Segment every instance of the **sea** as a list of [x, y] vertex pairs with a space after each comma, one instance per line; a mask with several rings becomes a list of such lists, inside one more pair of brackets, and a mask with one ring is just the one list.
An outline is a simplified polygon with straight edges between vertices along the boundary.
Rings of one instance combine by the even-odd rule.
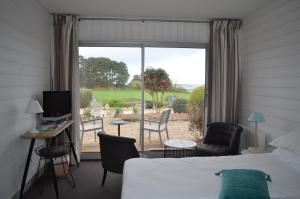
[[202, 84], [178, 84], [175, 86], [183, 88], [189, 91], [190, 92], [194, 89], [200, 86], [205, 86]]

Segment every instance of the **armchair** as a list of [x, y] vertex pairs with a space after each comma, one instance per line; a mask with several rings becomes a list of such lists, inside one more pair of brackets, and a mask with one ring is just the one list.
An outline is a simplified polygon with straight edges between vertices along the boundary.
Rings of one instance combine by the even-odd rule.
[[102, 166], [104, 170], [104, 172], [102, 180], [102, 186], [104, 185], [106, 177], [108, 171], [121, 174], [123, 173], [123, 167], [126, 160], [133, 158], [138, 158], [139, 154], [134, 144], [136, 141], [135, 139], [123, 137], [115, 136], [106, 134], [102, 131], [97, 134], [99, 138], [100, 142], [100, 149]]
[[217, 156], [234, 155], [238, 155], [239, 153], [240, 135], [243, 130], [242, 127], [239, 126], [235, 124], [221, 122], [217, 122], [215, 123], [211, 123], [207, 125], [207, 131], [206, 135], [202, 144], [197, 145], [196, 150], [197, 156]]

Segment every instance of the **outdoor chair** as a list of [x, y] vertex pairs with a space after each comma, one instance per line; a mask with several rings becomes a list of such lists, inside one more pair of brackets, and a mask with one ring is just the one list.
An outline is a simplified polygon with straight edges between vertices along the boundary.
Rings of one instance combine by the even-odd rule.
[[102, 181], [102, 186], [104, 185], [106, 177], [108, 171], [120, 174], [124, 173], [123, 172], [123, 167], [126, 160], [133, 158], [138, 158], [139, 154], [136, 148], [134, 142], [135, 144], [136, 140], [132, 138], [128, 138], [119, 136], [109, 135], [102, 131], [97, 134], [99, 138], [100, 144], [100, 149], [102, 166], [104, 170]]
[[172, 109], [165, 109], [162, 113], [160, 117], [158, 118], [153, 118], [153, 117], [147, 120], [144, 120], [144, 130], [148, 130], [149, 132], [149, 141], [151, 136], [150, 134], [153, 132], [157, 132], [159, 134], [161, 146], [163, 147], [162, 139], [161, 136], [161, 132], [166, 131], [167, 139], [169, 139], [168, 130], [167, 126], [171, 110]]
[[203, 144], [198, 144], [196, 148], [197, 157], [198, 156], [219, 156], [234, 155], [238, 155], [239, 153], [240, 135], [242, 133], [243, 129], [238, 125], [230, 123], [220, 122], [214, 122], [216, 123], [211, 123], [207, 125], [207, 132], [204, 139]]
[[85, 132], [94, 131], [94, 136], [95, 142], [97, 141], [96, 134], [98, 132], [102, 130], [103, 132], [104, 128], [103, 119], [104, 119], [104, 115], [102, 114], [103, 115], [96, 116], [80, 117], [81, 127], [80, 125], [80, 130], [82, 134], [81, 143], [81, 148], [82, 146], [84, 134]]

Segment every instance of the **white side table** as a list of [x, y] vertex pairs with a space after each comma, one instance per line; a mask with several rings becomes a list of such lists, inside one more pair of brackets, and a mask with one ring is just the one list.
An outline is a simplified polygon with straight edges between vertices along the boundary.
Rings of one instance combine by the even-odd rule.
[[261, 149], [257, 149], [254, 153], [254, 151], [250, 151], [249, 149], [245, 149], [241, 151], [242, 156], [243, 155], [248, 154], [259, 154], [266, 153], [266, 151]]
[[197, 145], [197, 143], [191, 140], [181, 139], [171, 139], [164, 142], [164, 157], [178, 157], [176, 158], [185, 157], [189, 157], [193, 156], [194, 152], [194, 149]]

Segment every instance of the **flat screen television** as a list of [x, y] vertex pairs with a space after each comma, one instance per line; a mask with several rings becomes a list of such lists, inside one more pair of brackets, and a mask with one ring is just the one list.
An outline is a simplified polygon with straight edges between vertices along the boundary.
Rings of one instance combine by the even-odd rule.
[[43, 91], [43, 111], [44, 109], [43, 116], [43, 120], [57, 121], [65, 119], [71, 116], [71, 92], [69, 91]]

